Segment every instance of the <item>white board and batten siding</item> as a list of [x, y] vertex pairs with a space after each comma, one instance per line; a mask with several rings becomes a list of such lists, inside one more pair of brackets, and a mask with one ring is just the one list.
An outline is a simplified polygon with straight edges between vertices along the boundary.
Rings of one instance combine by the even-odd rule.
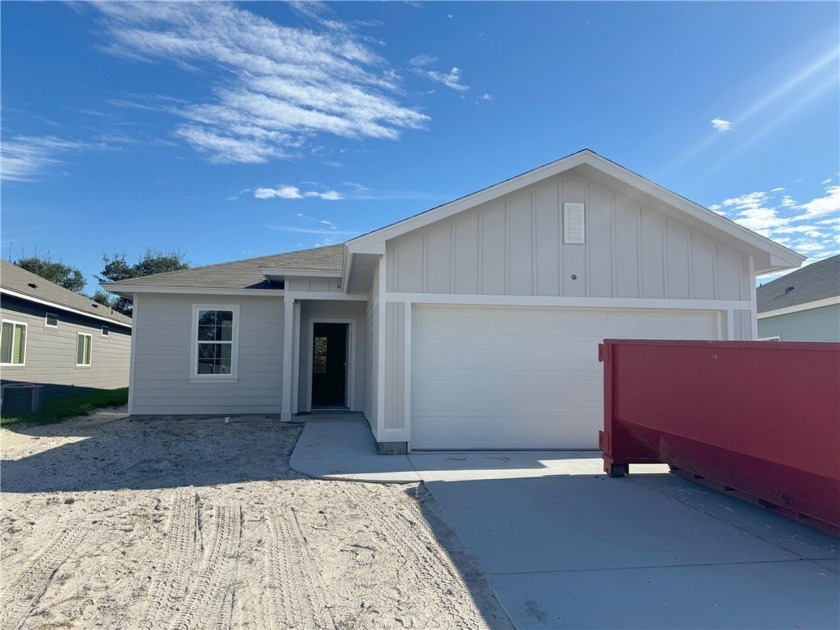
[[[141, 294], [135, 301], [135, 335], [131, 414], [139, 415], [224, 414], [262, 413], [279, 414], [282, 406], [284, 309], [282, 296], [276, 298], [212, 295]], [[239, 354], [238, 379], [234, 381], [196, 382], [191, 380], [192, 322], [194, 304], [239, 305]]]
[[[591, 448], [597, 446], [597, 427], [601, 421], [601, 367], [597, 361], [597, 343], [606, 338], [753, 339], [754, 307], [750, 258], [659, 209], [648, 208], [580, 174], [567, 172], [388, 241], [384, 256], [385, 281], [385, 348], [378, 355], [385, 364], [383, 417], [371, 424], [399, 439], [401, 434], [415, 448]], [[583, 244], [567, 232], [563, 211], [582, 209]], [[441, 312], [452, 318], [453, 330], [433, 333], [425, 324]], [[528, 337], [514, 332], [537, 321], [548, 336]], [[550, 333], [543, 329], [551, 317], [566, 323]], [[457, 426], [450, 435], [435, 434], [433, 426]], [[544, 358], [547, 348], [554, 348], [563, 364]], [[472, 360], [483, 369], [459, 371]], [[526, 367], [517, 373], [516, 360]], [[480, 343], [472, 334], [487, 336]]]
[[[750, 259], [681, 223], [678, 219], [646, 207], [580, 175], [565, 174], [541, 182], [389, 241], [387, 248], [387, 290], [392, 293], [631, 298], [750, 301]], [[564, 242], [563, 204], [585, 204], [585, 244]]]

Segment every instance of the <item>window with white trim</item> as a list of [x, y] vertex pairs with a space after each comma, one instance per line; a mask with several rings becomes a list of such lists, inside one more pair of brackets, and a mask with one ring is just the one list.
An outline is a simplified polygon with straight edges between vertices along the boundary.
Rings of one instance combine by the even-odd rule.
[[24, 365], [27, 333], [27, 323], [4, 320], [2, 322], [2, 332], [0, 332], [0, 365]]
[[237, 377], [238, 335], [238, 325], [239, 307], [235, 305], [195, 305], [194, 310], [192, 350], [192, 377], [202, 379], [232, 379]]
[[92, 335], [84, 333], [78, 333], [77, 340], [76, 363], [77, 366], [91, 366], [92, 342]]
[[58, 317], [56, 314], [47, 312], [45, 316], [45, 326], [47, 327], [58, 328]]
[[104, 337], [108, 337], [109, 335], [109, 327], [105, 325], [104, 324], [101, 328], [101, 336]]

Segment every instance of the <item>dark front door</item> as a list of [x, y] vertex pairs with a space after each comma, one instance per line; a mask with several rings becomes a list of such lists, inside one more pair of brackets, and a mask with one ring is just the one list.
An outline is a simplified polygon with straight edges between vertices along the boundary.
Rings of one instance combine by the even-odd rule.
[[324, 323], [314, 323], [312, 355], [312, 408], [342, 408], [347, 406], [346, 393], [347, 340], [348, 324]]

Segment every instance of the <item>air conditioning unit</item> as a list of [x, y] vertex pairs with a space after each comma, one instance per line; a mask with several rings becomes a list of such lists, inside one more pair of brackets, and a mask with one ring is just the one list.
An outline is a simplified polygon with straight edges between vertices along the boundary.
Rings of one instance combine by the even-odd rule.
[[19, 415], [37, 412], [41, 410], [43, 400], [42, 395], [43, 386], [41, 385], [26, 383], [8, 383], [2, 385], [2, 402], [0, 402], [0, 408], [4, 417], [14, 417]]

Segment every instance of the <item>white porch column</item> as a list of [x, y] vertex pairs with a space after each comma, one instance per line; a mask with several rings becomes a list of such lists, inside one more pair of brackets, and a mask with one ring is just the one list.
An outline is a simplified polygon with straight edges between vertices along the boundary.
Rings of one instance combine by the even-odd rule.
[[281, 415], [281, 420], [286, 422], [291, 421], [292, 415], [291, 397], [292, 389], [293, 354], [294, 340], [294, 310], [295, 302], [293, 297], [287, 296], [284, 299], [284, 323], [283, 346], [282, 400]]

